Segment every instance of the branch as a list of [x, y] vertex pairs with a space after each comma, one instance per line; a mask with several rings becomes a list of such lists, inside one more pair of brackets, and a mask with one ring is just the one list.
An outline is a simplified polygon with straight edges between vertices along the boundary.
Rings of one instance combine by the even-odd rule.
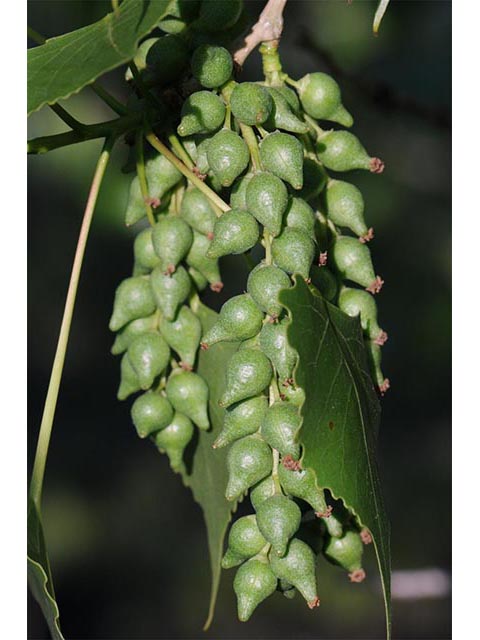
[[287, 0], [268, 0], [267, 4], [260, 15], [259, 19], [252, 29], [249, 35], [245, 38], [243, 47], [237, 50], [234, 54], [234, 62], [240, 67], [242, 67], [246, 59], [255, 48], [263, 42], [279, 41], [283, 28], [283, 11]]

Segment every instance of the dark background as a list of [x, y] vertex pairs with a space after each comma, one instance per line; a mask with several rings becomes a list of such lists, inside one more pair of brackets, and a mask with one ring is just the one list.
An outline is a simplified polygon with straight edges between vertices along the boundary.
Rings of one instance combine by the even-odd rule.
[[[201, 631], [208, 599], [210, 577], [202, 513], [178, 478], [171, 473], [165, 458], [136, 436], [129, 418], [129, 403], [117, 403], [118, 361], [109, 354], [112, 338], [107, 327], [115, 287], [131, 268], [132, 233], [122, 226], [129, 178], [120, 172], [126, 149], [118, 144], [117, 157], [109, 167], [92, 228], [78, 296], [48, 462], [44, 492], [44, 522], [64, 632], [67, 638], [110, 639], [381, 638], [384, 632], [383, 609], [372, 552], [366, 555], [370, 579], [361, 585], [350, 585], [344, 574], [322, 563], [319, 578], [322, 606], [312, 614], [299, 597], [289, 602], [277, 594], [261, 605], [248, 624], [236, 621], [231, 571], [223, 574], [215, 621], [208, 634]], [[436, 567], [449, 574], [451, 557], [450, 426], [451, 351], [450, 306], [450, 200], [451, 6], [449, 2], [392, 1], [377, 39], [371, 33], [375, 2], [288, 1], [281, 52], [285, 70], [295, 79], [314, 69], [331, 72], [341, 84], [345, 104], [355, 116], [355, 130], [371, 154], [384, 158], [387, 169], [381, 177], [355, 172], [348, 176], [364, 191], [368, 223], [376, 228], [372, 248], [376, 270], [387, 281], [379, 301], [381, 324], [391, 336], [384, 349], [384, 370], [393, 387], [383, 401], [380, 456], [386, 500], [392, 526], [392, 561], [394, 571]], [[29, 459], [31, 464], [81, 217], [100, 142], [92, 142], [29, 159]], [[395, 639], [451, 638], [450, 598], [393, 600]], [[109, 1], [29, 1], [29, 25], [49, 37], [96, 21], [110, 9]], [[88, 89], [65, 105], [85, 123], [110, 118], [111, 114]], [[62, 131], [66, 128], [48, 108], [30, 118], [30, 137]], [[224, 262], [225, 296], [241, 291], [246, 276], [240, 261]], [[29, 599], [29, 638], [45, 638], [49, 635], [36, 603]], [[245, 64], [244, 79], [258, 78], [261, 70], [257, 53]], [[123, 96], [122, 71], [108, 74], [107, 85], [119, 97]], [[258, 15], [264, 3], [248, 2], [253, 15]], [[210, 297], [218, 305], [224, 299]]]

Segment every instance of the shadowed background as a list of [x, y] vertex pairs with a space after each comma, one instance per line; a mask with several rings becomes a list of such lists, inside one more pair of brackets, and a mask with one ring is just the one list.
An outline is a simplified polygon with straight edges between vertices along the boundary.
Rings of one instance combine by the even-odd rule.
[[[391, 336], [384, 349], [384, 372], [393, 385], [383, 402], [380, 457], [386, 501], [392, 527], [393, 603], [394, 638], [401, 639], [451, 638], [449, 593], [451, 510], [450, 473], [450, 149], [451, 6], [449, 2], [392, 2], [377, 39], [370, 33], [375, 2], [291, 1], [287, 3], [281, 53], [285, 70], [295, 79], [315, 69], [332, 73], [342, 87], [344, 102], [355, 118], [354, 130], [372, 155], [381, 156], [387, 167], [382, 177], [356, 172], [345, 175], [365, 193], [367, 223], [375, 227], [376, 237], [371, 245], [375, 267], [387, 283], [378, 299], [380, 323]], [[127, 150], [120, 142], [105, 179], [94, 219], [79, 290], [49, 456], [44, 491], [44, 523], [64, 633], [67, 638], [141, 640], [216, 638], [371, 639], [384, 637], [383, 609], [373, 555], [369, 548], [366, 563], [369, 580], [360, 585], [350, 585], [344, 573], [321, 561], [318, 570], [321, 607], [311, 613], [299, 596], [290, 602], [277, 593], [261, 605], [248, 624], [236, 621], [231, 571], [223, 573], [215, 621], [208, 634], [201, 631], [208, 602], [210, 580], [205, 531], [200, 509], [154, 447], [138, 439], [129, 418], [129, 404], [116, 401], [119, 360], [108, 353], [113, 339], [107, 328], [115, 287], [131, 270], [133, 231], [124, 228], [123, 217], [130, 178], [120, 172]], [[33, 455], [83, 208], [101, 142], [96, 141], [29, 158], [29, 462]], [[29, 1], [29, 25], [49, 37], [96, 21], [111, 9], [109, 1]], [[241, 259], [228, 258], [222, 264], [226, 286], [221, 296], [208, 293], [206, 301], [217, 309], [226, 298], [244, 290], [246, 275]], [[75, 116], [88, 123], [113, 116], [88, 89], [64, 103]], [[66, 129], [51, 110], [44, 109], [30, 118], [30, 138]], [[29, 598], [29, 638], [49, 637], [36, 603]], [[437, 596], [419, 598], [421, 579], [398, 571], [437, 568], [441, 572], [420, 574]], [[106, 84], [119, 98], [127, 94], [120, 69], [107, 75]], [[257, 79], [261, 72], [259, 56], [254, 53], [247, 61], [242, 79]], [[263, 2], [247, 2], [253, 15], [259, 15]]]

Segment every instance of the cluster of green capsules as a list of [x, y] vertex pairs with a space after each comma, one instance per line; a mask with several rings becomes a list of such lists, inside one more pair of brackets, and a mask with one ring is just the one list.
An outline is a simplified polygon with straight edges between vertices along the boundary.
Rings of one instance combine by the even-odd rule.
[[[140, 437], [150, 437], [168, 454], [172, 467], [178, 471], [195, 426], [208, 430], [208, 385], [195, 370], [198, 352], [221, 342], [239, 343], [226, 369], [226, 389], [219, 403], [225, 410], [223, 427], [213, 447], [228, 447], [226, 500], [240, 501], [248, 494], [254, 513], [238, 518], [231, 527], [223, 568], [238, 567], [234, 581], [240, 620], [247, 621], [259, 603], [277, 590], [291, 598], [298, 590], [311, 609], [318, 605], [315, 558], [318, 553], [347, 570], [352, 582], [361, 582], [366, 575], [362, 567], [363, 544], [372, 541], [369, 534], [343, 506], [318, 486], [313, 470], [301, 468], [302, 449], [298, 441], [304, 392], [295, 383], [294, 372], [298, 356], [288, 341], [289, 316], [279, 300], [279, 293], [300, 277], [348, 315], [360, 317], [374, 382], [382, 395], [390, 384], [381, 371], [381, 349], [388, 336], [378, 325], [375, 298], [384, 283], [374, 270], [368, 245], [374, 231], [365, 224], [363, 196], [356, 186], [331, 175], [362, 168], [380, 174], [384, 163], [369, 155], [356, 136], [344, 129], [323, 129], [318, 121], [350, 127], [354, 121], [342, 103], [339, 85], [326, 73], [311, 73], [296, 82], [283, 73], [275, 45], [261, 45], [265, 79], [261, 82], [236, 82], [232, 57], [216, 36], [195, 28], [201, 17], [195, 17], [173, 33], [143, 42], [134, 60], [145, 85], [154, 88], [155, 99], [176, 131], [166, 136], [174, 151], [206, 189], [191, 184], [163, 154], [150, 157], [132, 182], [127, 210], [127, 225], [145, 218], [145, 203], [152, 207], [151, 224], [135, 237], [133, 275], [118, 286], [110, 328], [118, 333], [112, 351], [122, 355], [119, 399], [142, 390], [132, 406], [132, 418]], [[214, 292], [223, 288], [217, 261], [224, 256], [246, 254], [250, 260], [264, 252], [248, 276], [244, 293], [224, 302], [215, 324], [204, 334], [196, 309], [201, 291], [209, 284]], [[175, 38], [185, 58], [185, 72], [172, 97], [172, 79], [164, 79], [158, 61], [168, 38]], [[232, 1], [223, 4], [240, 19], [241, 3]], [[220, 210], [208, 193], [218, 193], [229, 206]]]

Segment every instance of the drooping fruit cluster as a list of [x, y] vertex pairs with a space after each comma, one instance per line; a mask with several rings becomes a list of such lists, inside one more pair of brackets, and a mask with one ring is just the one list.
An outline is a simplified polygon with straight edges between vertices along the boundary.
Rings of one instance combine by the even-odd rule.
[[[181, 469], [183, 452], [193, 436], [194, 428], [208, 429], [208, 385], [195, 371], [198, 348], [207, 349], [220, 342], [239, 343], [226, 371], [226, 389], [219, 403], [225, 410], [223, 427], [213, 447], [229, 447], [227, 501], [241, 500], [248, 491], [254, 512], [237, 520], [231, 528], [223, 568], [238, 567], [234, 582], [240, 620], [247, 620], [259, 603], [276, 590], [291, 598], [298, 590], [312, 609], [319, 604], [314, 567], [318, 553], [347, 570], [353, 582], [363, 581], [362, 552], [369, 535], [341, 505], [332, 503], [310, 469], [302, 469], [299, 433], [304, 395], [293, 379], [298, 357], [287, 338], [290, 319], [279, 298], [279, 292], [292, 286], [294, 278], [301, 278], [349, 316], [359, 316], [372, 366], [372, 376], [382, 395], [389, 386], [380, 369], [381, 349], [388, 335], [378, 325], [375, 299], [384, 282], [374, 271], [368, 246], [374, 231], [365, 224], [363, 196], [355, 186], [329, 174], [359, 169], [380, 173], [384, 163], [370, 156], [350, 131], [320, 128], [319, 121], [350, 127], [354, 120], [342, 104], [339, 85], [325, 73], [312, 73], [295, 82], [282, 71], [275, 43], [261, 45], [265, 77], [261, 82], [237, 82], [232, 76], [234, 65], [226, 45], [241, 14], [240, 1], [190, 2], [190, 13], [172, 16], [160, 25], [169, 34], [140, 44], [130, 79], [154, 132], [166, 141], [185, 169], [164, 155], [144, 157], [143, 143], [137, 146], [137, 176], [132, 180], [126, 219], [128, 226], [148, 217], [150, 224], [135, 237], [133, 275], [118, 286], [110, 328], [118, 333], [112, 351], [122, 355], [119, 399], [142, 390], [132, 406], [132, 418], [140, 437], [152, 437], [158, 447], [166, 451], [175, 470]], [[251, 271], [244, 292], [224, 302], [215, 324], [205, 333], [196, 314], [200, 293], [209, 283], [213, 292], [222, 289], [218, 260], [224, 256], [248, 253], [252, 261], [263, 246], [264, 255]]]

